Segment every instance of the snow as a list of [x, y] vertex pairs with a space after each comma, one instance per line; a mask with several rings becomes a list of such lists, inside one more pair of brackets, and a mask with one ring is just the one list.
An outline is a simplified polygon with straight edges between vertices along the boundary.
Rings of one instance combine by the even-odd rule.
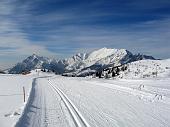
[[0, 126], [3, 127], [9, 127], [15, 124], [15, 123], [18, 119], [20, 115], [18, 114], [21, 114], [24, 106], [25, 105], [23, 101], [23, 86], [25, 87], [26, 91], [26, 100], [27, 98], [28, 97], [32, 82], [32, 77], [33, 79], [34, 75], [25, 76], [19, 75], [0, 75]]
[[[170, 126], [170, 119], [168, 114], [170, 113], [170, 102], [169, 98], [170, 88], [169, 90], [170, 83], [168, 83], [169, 79], [164, 80], [166, 81], [157, 81], [153, 80], [147, 81], [140, 80], [138, 81], [128, 80], [124, 81], [120, 80], [116, 80], [116, 85], [114, 80], [108, 80], [111, 82], [104, 83], [107, 81], [105, 80], [78, 78], [72, 78], [56, 77], [56, 79], [53, 79], [52, 82], [66, 93], [77, 107], [79, 107], [80, 112], [82, 113], [91, 126], [95, 127], [112, 126], [117, 126], [119, 127], [124, 126], [135, 127], [133, 126], [142, 127], [148, 127], [153, 126], [155, 127], [166, 126], [166, 127]], [[138, 89], [141, 84], [144, 85], [144, 90]], [[129, 82], [135, 86], [132, 88], [126, 83]], [[160, 87], [164, 83], [164, 88]], [[162, 98], [157, 97], [159, 94]], [[153, 82], [156, 82], [156, 84], [153, 85]]]
[[68, 64], [69, 65], [65, 68], [68, 70], [73, 70], [77, 68], [77, 69], [81, 69], [92, 65], [99, 61], [102, 62], [101, 60], [105, 58], [114, 54], [119, 51], [123, 51], [123, 49], [114, 49], [102, 48], [100, 49], [87, 54], [86, 53], [82, 54], [79, 53], [71, 58], [70, 58], [67, 60]]
[[117, 49], [111, 49], [104, 48], [100, 49], [96, 51], [95, 51], [90, 54], [89, 55], [87, 59], [87, 60], [92, 61], [95, 59], [98, 59], [99, 60], [106, 57], [111, 55], [115, 53], [117, 53], [115, 52], [119, 50]]
[[85, 61], [84, 62], [85, 65], [83, 66], [87, 67], [97, 63], [98, 64], [104, 64], [102, 65], [106, 64], [115, 63], [117, 64], [121, 62], [120, 61], [127, 53], [125, 49], [113, 49], [103, 48], [98, 50], [97, 50], [89, 54], [89, 55]]
[[[132, 127], [170, 127], [170, 77], [167, 75], [163, 75], [159, 77], [141, 78], [138, 75], [138, 78], [110, 79], [85, 78], [75, 77], [65, 77], [47, 73], [39, 72], [33, 71], [28, 75], [0, 75], [0, 94], [1, 92], [0, 101], [0, 127], [7, 127], [11, 126], [22, 127], [55, 127], [53, 126], [62, 127], [76, 127], [74, 126], [83, 127]], [[27, 92], [26, 103], [23, 103], [22, 87], [25, 86]], [[168, 67], [169, 59], [162, 62], [155, 62], [161, 64], [161, 66]], [[151, 61], [147, 63], [150, 65]], [[143, 64], [146, 64], [144, 60]]]
[[126, 78], [144, 78], [161, 77], [170, 77], [170, 59], [167, 59], [163, 60], [142, 60], [126, 64], [128, 65], [128, 70], [124, 72], [122, 72], [122, 74], [118, 77], [121, 78], [119, 77]]

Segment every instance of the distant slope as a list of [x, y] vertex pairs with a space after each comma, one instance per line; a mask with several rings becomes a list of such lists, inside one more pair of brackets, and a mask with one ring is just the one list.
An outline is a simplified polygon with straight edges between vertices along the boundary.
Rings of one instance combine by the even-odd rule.
[[149, 59], [145, 60], [141, 60], [124, 64], [116, 66], [113, 65], [111, 66], [106, 67], [97, 71], [92, 70], [94, 71], [93, 72], [88, 70], [89, 69], [84, 70], [84, 74], [83, 71], [82, 73], [77, 75], [82, 75], [86, 76], [87, 74], [89, 75], [93, 75], [94, 77], [105, 78], [121, 78], [126, 79], [141, 78], [145, 78], [162, 77], [170, 77], [170, 59], [162, 60], [152, 60]]
[[104, 48], [88, 53], [79, 53], [75, 55], [70, 58], [62, 60], [52, 60], [48, 58], [42, 57], [40, 57], [34, 54], [31, 56], [30, 56], [24, 60], [20, 63], [19, 63], [11, 69], [10, 68], [9, 73], [16, 73], [18, 74], [24, 71], [27, 71], [32, 70], [38, 68], [42, 68], [50, 70], [58, 74], [68, 73], [73, 74], [81, 74], [82, 70], [83, 71], [89, 72], [87, 71], [90, 70], [95, 71], [106, 66], [111, 65], [119, 65], [135, 61], [143, 59], [155, 59], [151, 56], [141, 55], [140, 54], [136, 55], [134, 55], [130, 52], [125, 49], [113, 49]]
[[165, 59], [167, 60], [142, 60], [130, 63], [127, 64], [128, 69], [125, 71], [121, 73], [119, 77], [126, 78], [140, 78], [157, 77], [169, 77], [170, 75], [170, 59]]

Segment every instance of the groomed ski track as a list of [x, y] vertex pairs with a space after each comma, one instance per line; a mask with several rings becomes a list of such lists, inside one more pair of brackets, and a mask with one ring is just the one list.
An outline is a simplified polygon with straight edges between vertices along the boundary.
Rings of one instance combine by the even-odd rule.
[[[48, 76], [44, 76], [44, 77], [34, 78], [32, 84], [32, 88], [28, 101], [21, 117], [15, 126], [18, 127], [61, 127], [59, 126], [65, 127], [69, 126], [74, 127], [90, 127], [90, 126], [74, 104], [73, 103], [59, 88], [53, 85], [50, 81]], [[41, 78], [42, 80], [44, 78], [43, 82], [42, 84]], [[44, 82], [45, 80], [46, 82], [45, 84]]]
[[[170, 123], [170, 118], [168, 117], [170, 113], [170, 107], [169, 98], [163, 96], [163, 100], [156, 100], [150, 101], [150, 100], [154, 94], [146, 93], [139, 90], [122, 87], [116, 85], [112, 85], [101, 81], [93, 82], [86, 79], [76, 78], [71, 78], [59, 76], [53, 76], [51, 77], [45, 76], [34, 79], [32, 85], [32, 89], [28, 101], [21, 117], [19, 121], [17, 122], [16, 127], [91, 127], [135, 127], [148, 127], [152, 126], [157, 127], [169, 127]], [[169, 93], [166, 94], [169, 95]]]

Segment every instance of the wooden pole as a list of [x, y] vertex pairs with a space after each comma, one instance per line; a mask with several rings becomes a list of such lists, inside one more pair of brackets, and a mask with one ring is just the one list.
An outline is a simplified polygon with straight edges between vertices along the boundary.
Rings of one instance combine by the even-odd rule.
[[25, 87], [23, 87], [23, 91], [24, 101], [25, 104]]

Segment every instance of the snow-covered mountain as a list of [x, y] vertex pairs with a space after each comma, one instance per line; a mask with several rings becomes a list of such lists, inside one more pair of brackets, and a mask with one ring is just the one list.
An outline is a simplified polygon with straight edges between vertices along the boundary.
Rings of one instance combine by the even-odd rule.
[[[79, 75], [82, 74], [82, 70], [83, 72], [83, 73], [88, 71], [92, 71], [92, 72], [99, 68], [104, 67], [110, 65], [119, 65], [135, 61], [145, 59], [155, 59], [151, 56], [141, 55], [140, 54], [136, 55], [133, 55], [132, 53], [125, 49], [113, 49], [104, 48], [97, 50], [90, 53], [81, 54], [74, 56], [73, 57], [68, 59], [69, 63], [67, 67], [66, 65], [65, 72], [73, 72]], [[78, 57], [80, 59], [74, 59]]]
[[119, 65], [135, 61], [145, 59], [155, 59], [151, 56], [141, 55], [140, 54], [136, 55], [134, 55], [130, 52], [125, 49], [115, 49], [101, 48], [103, 49], [96, 50], [92, 52], [88, 53], [79, 53], [75, 55], [70, 58], [61, 60], [52, 60], [48, 58], [42, 57], [40, 57], [34, 54], [15, 66], [13, 68], [9, 70], [9, 73], [21, 73], [22, 71], [26, 71], [38, 68], [44, 68], [55, 72], [59, 74], [68, 73], [81, 74], [81, 73], [86, 71], [86, 72], [98, 70], [100, 68], [110, 65]]
[[155, 58], [151, 56], [143, 55], [140, 54], [134, 55], [129, 51], [125, 49], [111, 49], [103, 48], [89, 54], [89, 55], [86, 60], [83, 61], [82, 65], [85, 65], [74, 75], [81, 76], [91, 75], [91, 74], [101, 70], [104, 68], [111, 66], [117, 66], [128, 63], [135, 61], [147, 59], [155, 60]]
[[76, 61], [75, 61], [68, 65], [66, 69], [70, 70], [74, 70], [76, 67], [76, 70], [80, 70], [84, 68], [89, 67], [93, 65], [103, 65], [101, 66], [111, 64], [115, 63], [113, 64], [118, 64], [122, 63], [129, 60], [127, 60], [127, 59], [132, 56], [132, 55], [133, 54], [128, 51], [124, 49], [111, 49], [104, 48], [97, 50], [87, 54], [81, 54], [84, 56], [83, 59]]
[[34, 55], [30, 56], [24, 60], [20, 63], [16, 64], [14, 67], [9, 70], [9, 73], [13, 73], [18, 74], [23, 72], [24, 71], [28, 71], [38, 68], [42, 68], [43, 64], [49, 64], [51, 61], [49, 58], [37, 56], [38, 55], [32, 54]]

